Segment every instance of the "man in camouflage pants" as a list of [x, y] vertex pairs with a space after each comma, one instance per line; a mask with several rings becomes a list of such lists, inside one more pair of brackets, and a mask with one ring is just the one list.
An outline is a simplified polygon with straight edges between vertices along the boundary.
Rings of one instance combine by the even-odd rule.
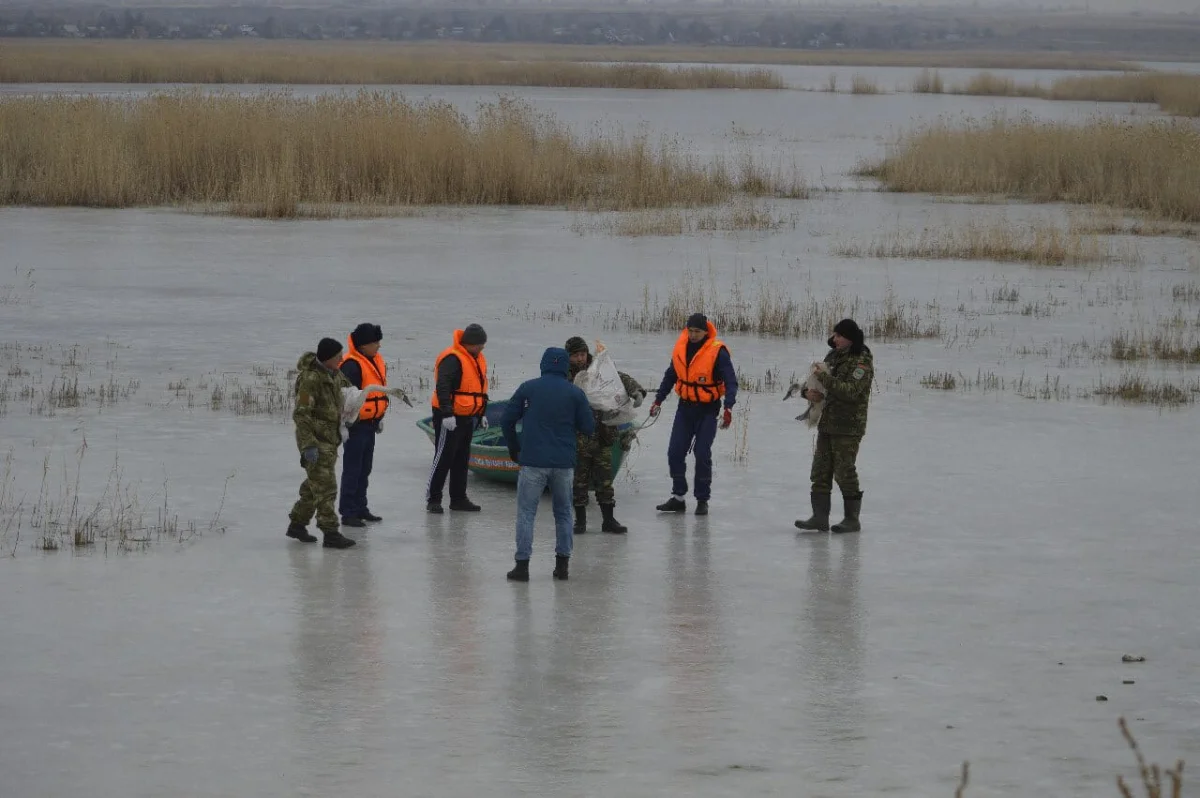
[[340, 534], [335, 506], [338, 490], [335, 468], [341, 439], [340, 431], [343, 402], [342, 388], [352, 386], [339, 369], [342, 345], [332, 338], [322, 338], [315, 353], [307, 352], [298, 360], [295, 387], [295, 408], [293, 414], [295, 437], [306, 478], [299, 489], [300, 497], [291, 510], [287, 536], [305, 543], [315, 542], [316, 538], [307, 532], [308, 521], [316, 514], [318, 527], [324, 535], [323, 547], [342, 549], [355, 545], [355, 541]]
[[[577, 435], [577, 461], [574, 474], [573, 500], [575, 517], [574, 534], [586, 533], [586, 510], [589, 499], [589, 489], [595, 484], [595, 494], [603, 516], [602, 531], [623, 535], [628, 529], [614, 518], [615, 496], [612, 478], [612, 445], [623, 437], [615, 427], [601, 423], [600, 413], [593, 411], [595, 430], [591, 436]], [[574, 383], [576, 375], [590, 366], [592, 359], [588, 346], [583, 338], [576, 336], [566, 341], [565, 348], [569, 355], [569, 379]], [[637, 381], [627, 374], [618, 372], [626, 392], [633, 401], [634, 407], [639, 407], [647, 393]]]
[[[828, 372], [819, 372], [817, 378], [823, 387], [826, 403], [819, 421], [817, 441], [810, 474], [812, 517], [794, 522], [796, 527], [803, 530], [828, 531], [833, 481], [837, 482], [843, 498], [845, 519], [831, 528], [836, 533], [860, 531], [861, 490], [856, 469], [856, 458], [866, 429], [868, 405], [873, 375], [873, 355], [864, 342], [863, 332], [852, 319], [844, 319], [836, 325], [828, 342], [831, 350], [824, 359]], [[810, 391], [801, 390], [801, 396], [808, 400]]]

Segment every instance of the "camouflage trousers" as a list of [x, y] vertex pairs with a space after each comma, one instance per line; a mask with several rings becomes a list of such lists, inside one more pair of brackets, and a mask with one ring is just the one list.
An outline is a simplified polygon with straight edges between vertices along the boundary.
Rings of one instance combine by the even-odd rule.
[[587, 506], [589, 499], [589, 490], [594, 487], [597, 502], [602, 505], [615, 503], [615, 494], [612, 476], [612, 442], [605, 436], [588, 437], [577, 436], [577, 459], [574, 471], [573, 502], [574, 506]]
[[816, 448], [813, 458], [810, 477], [812, 493], [832, 493], [833, 482], [835, 481], [844, 497], [856, 497], [861, 493], [856, 466], [856, 459], [862, 438], [854, 435], [833, 435], [826, 433], [818, 433]]
[[318, 528], [325, 532], [338, 531], [339, 521], [335, 508], [338, 490], [335, 468], [337, 457], [337, 449], [320, 448], [317, 462], [310, 464], [300, 459], [307, 475], [299, 490], [299, 498], [290, 512], [290, 521], [306, 527], [315, 513]]

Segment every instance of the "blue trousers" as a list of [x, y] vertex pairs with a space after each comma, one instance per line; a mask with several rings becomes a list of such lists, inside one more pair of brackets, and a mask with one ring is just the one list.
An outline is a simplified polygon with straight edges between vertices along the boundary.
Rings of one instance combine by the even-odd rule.
[[572, 468], [549, 468], [521, 466], [517, 484], [516, 561], [527, 561], [531, 558], [535, 518], [542, 495], [547, 485], [551, 487], [553, 515], [556, 533], [555, 554], [570, 557], [573, 546], [573, 524], [572, 494], [574, 477]]
[[673, 485], [672, 492], [675, 496], [685, 496], [688, 490], [686, 457], [689, 448], [694, 446], [695, 464], [695, 498], [699, 501], [708, 501], [711, 496], [712, 468], [712, 445], [716, 435], [721, 404], [717, 402], [703, 404], [686, 402], [680, 402], [674, 420], [668, 450], [668, 463]]
[[348, 437], [343, 446], [343, 464], [339, 503], [339, 515], [344, 519], [362, 516], [369, 511], [367, 496], [368, 483], [373, 464], [373, 456], [375, 447], [376, 429], [374, 424], [356, 423], [350, 427]]

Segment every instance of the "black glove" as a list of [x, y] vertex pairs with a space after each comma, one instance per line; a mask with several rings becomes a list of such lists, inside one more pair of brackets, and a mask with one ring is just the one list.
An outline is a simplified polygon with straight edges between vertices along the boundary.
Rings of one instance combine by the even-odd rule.
[[510, 447], [508, 451], [509, 451], [510, 459], [516, 464], [520, 465], [519, 458], [520, 450], [516, 448]]

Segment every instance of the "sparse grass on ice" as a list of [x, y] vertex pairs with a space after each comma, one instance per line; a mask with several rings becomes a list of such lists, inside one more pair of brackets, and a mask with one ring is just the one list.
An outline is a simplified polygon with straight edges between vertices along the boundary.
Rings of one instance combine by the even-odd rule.
[[869, 301], [836, 293], [820, 297], [809, 293], [797, 299], [781, 282], [755, 277], [749, 286], [738, 277], [727, 287], [718, 287], [714, 273], [710, 272], [706, 281], [703, 275], [688, 271], [670, 288], [664, 302], [646, 286], [643, 293], [643, 306], [637, 309], [620, 309], [610, 313], [603, 320], [605, 327], [655, 333], [682, 329], [689, 314], [699, 311], [706, 314], [722, 334], [745, 333], [767, 337], [806, 338], [827, 336], [834, 325], [843, 318], [854, 317], [870, 339], [887, 340], [937, 338], [942, 335], [941, 311], [937, 304], [899, 299], [888, 284], [880, 301]]
[[940, 121], [902, 136], [882, 161], [860, 168], [860, 174], [877, 177], [891, 191], [1005, 196], [1040, 201], [1061, 201], [1142, 211], [1154, 218], [1177, 222], [1200, 223], [1200, 129], [1186, 120], [1130, 121], [1098, 119], [1082, 124], [1038, 121], [1026, 118], [1014, 121], [1000, 116], [959, 126]]
[[1091, 264], [1111, 261], [1136, 262], [1137, 253], [1129, 249], [1114, 249], [1096, 237], [1083, 235], [1076, 230], [1048, 223], [1019, 224], [1004, 220], [998, 222], [953, 224], [937, 227], [928, 227], [916, 234], [896, 229], [867, 244], [844, 243], [834, 246], [835, 254], [848, 257], [951, 259], [1014, 262], [1053, 266]]
[[628, 212], [615, 216], [597, 219], [585, 217], [572, 222], [571, 230], [576, 233], [599, 232], [626, 237], [659, 236], [674, 236], [702, 232], [771, 232], [796, 226], [799, 214], [780, 212], [771, 207], [758, 205], [751, 202], [738, 202], [723, 207], [694, 210], [660, 209]]
[[142, 99], [102, 97], [17, 97], [0, 100], [0, 204], [110, 207], [229, 204], [234, 214], [275, 218], [300, 217], [309, 205], [547, 205], [618, 210], [673, 206], [693, 207], [725, 202], [740, 193], [796, 195], [800, 181], [761, 168], [746, 156], [733, 165], [719, 159], [702, 164], [676, 141], [663, 140], [656, 146], [643, 136], [575, 136], [553, 117], [535, 112], [529, 103], [508, 98], [481, 105], [473, 118], [442, 101], [411, 102], [395, 92], [367, 91], [302, 100], [282, 91], [253, 95], [207, 94], [196, 90], [156, 94]]

